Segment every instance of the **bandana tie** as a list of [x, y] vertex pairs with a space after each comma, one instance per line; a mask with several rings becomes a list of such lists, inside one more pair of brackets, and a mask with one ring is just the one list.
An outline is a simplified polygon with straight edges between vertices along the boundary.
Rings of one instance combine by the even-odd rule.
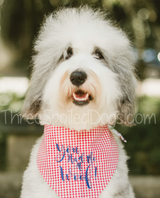
[[107, 127], [99, 127], [92, 129], [89, 131], [84, 130], [80, 131], [72, 130], [67, 128], [56, 126], [49, 125], [45, 125], [44, 132], [44, 137], [41, 143], [38, 153], [37, 159], [37, 163], [38, 169], [46, 183], [55, 191], [60, 198], [98, 198], [99, 196], [111, 179], [116, 169], [118, 162], [119, 153], [117, 144], [113, 135]]

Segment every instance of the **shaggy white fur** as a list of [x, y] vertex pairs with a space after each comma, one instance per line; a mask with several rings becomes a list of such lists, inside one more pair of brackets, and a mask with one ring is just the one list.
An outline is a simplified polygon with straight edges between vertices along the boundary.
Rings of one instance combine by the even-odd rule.
[[[113, 26], [110, 21], [106, 20], [103, 12], [86, 7], [76, 9], [74, 8], [63, 9], [48, 17], [43, 25], [38, 38], [35, 44], [35, 50], [36, 54], [33, 58], [33, 64], [34, 64], [31, 82], [26, 98], [23, 111], [23, 116], [27, 118], [38, 116], [42, 125], [47, 124], [68, 127], [78, 130], [89, 129], [99, 126], [114, 124], [118, 118], [121, 123], [128, 125], [132, 124], [129, 115], [134, 115], [135, 87], [134, 60], [129, 40], [121, 30]], [[42, 178], [37, 168], [37, 154], [42, 137], [37, 142], [32, 151], [29, 165], [24, 174], [21, 198], [54, 198], [58, 197], [55, 193]], [[117, 168], [114, 175], [102, 193], [99, 198], [134, 198], [134, 194], [130, 185], [128, 178], [128, 171], [126, 163], [127, 157], [123, 149], [123, 146], [119, 138], [115, 137], [117, 143], [119, 148], [119, 159]], [[75, 72], [79, 75], [82, 75], [75, 78]]]
[[[41, 110], [40, 119], [43, 124], [49, 124], [67, 127], [77, 129], [77, 130], [88, 129], [95, 127], [98, 125], [112, 124], [115, 122], [111, 119], [116, 118], [117, 108], [117, 100], [121, 95], [120, 89], [114, 73], [98, 61], [88, 55], [89, 56], [83, 55], [78, 55], [67, 61], [65, 61], [58, 66], [53, 72], [45, 87], [43, 95], [43, 100], [46, 105], [44, 109]], [[82, 107], [81, 108], [73, 103], [70, 97], [77, 89], [70, 81], [70, 77], [71, 73], [78, 69], [80, 69], [86, 72], [88, 77], [85, 83], [81, 85], [80, 89], [87, 93], [91, 94], [94, 100], [87, 105]], [[79, 116], [78, 121], [74, 120], [75, 115]], [[72, 110], [72, 116], [70, 119], [71, 113]], [[85, 118], [84, 115], [88, 115]], [[88, 122], [86, 119], [88, 116]], [[87, 47], [87, 45], [83, 48]]]

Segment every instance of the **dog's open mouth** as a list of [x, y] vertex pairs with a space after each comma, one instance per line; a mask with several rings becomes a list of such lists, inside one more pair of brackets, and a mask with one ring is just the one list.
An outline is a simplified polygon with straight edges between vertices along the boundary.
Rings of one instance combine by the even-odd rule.
[[73, 93], [73, 102], [75, 105], [82, 106], [88, 104], [89, 102], [92, 98], [90, 94], [81, 90], [79, 90]]

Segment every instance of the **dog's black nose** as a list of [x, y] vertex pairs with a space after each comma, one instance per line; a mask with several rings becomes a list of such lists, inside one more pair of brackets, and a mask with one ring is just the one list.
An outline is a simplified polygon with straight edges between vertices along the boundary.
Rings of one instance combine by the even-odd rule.
[[79, 86], [83, 84], [87, 78], [87, 74], [83, 71], [75, 71], [71, 73], [70, 78], [71, 81], [73, 85]]

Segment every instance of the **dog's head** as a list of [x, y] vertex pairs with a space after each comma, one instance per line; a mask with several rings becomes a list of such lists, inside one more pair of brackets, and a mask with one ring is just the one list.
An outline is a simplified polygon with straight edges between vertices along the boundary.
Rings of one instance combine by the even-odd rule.
[[36, 54], [33, 58], [33, 70], [30, 87], [27, 94], [23, 110], [23, 114], [26, 118], [38, 116], [42, 124], [48, 124], [61, 125], [77, 129], [88, 129], [99, 125], [112, 124], [118, 119], [123, 123], [127, 125], [131, 125], [131, 120], [134, 113], [135, 87], [134, 60], [130, 43], [125, 34], [119, 29], [115, 27], [107, 20], [105, 20], [105, 14], [100, 11], [95, 11], [88, 7], [78, 8], [70, 8], [59, 10], [54, 14], [49, 16], [42, 27], [35, 45], [35, 50]]

